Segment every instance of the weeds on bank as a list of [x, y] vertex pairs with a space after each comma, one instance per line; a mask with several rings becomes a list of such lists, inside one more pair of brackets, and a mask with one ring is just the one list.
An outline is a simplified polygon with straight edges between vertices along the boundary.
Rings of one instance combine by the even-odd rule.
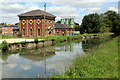
[[100, 47], [100, 48], [95, 51], [93, 51], [89, 54], [88, 55], [83, 57], [79, 56], [74, 60], [74, 64], [72, 65], [70, 65], [69, 69], [64, 73], [54, 76], [52, 77], [55, 78], [118, 78], [118, 44], [117, 46], [118, 42], [118, 38], [113, 39], [112, 41], [108, 42], [104, 45]]

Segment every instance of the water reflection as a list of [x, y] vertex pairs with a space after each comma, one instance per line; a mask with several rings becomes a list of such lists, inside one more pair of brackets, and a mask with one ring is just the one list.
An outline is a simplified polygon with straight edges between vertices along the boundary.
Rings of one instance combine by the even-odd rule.
[[94, 38], [86, 39], [82, 41], [82, 47], [84, 52], [86, 53], [96, 49], [98, 49], [100, 44], [103, 45], [107, 42], [111, 40], [115, 37], [117, 37], [115, 35], [107, 36], [109, 35], [105, 36], [107, 35], [99, 37]]
[[82, 42], [78, 41], [80, 42], [74, 43], [76, 42], [72, 42], [70, 43], [64, 44], [57, 46], [46, 47], [33, 50], [26, 50], [22, 52], [18, 52], [14, 54], [8, 53], [10, 52], [4, 53], [3, 53], [2, 57], [2, 61], [5, 61], [1, 63], [3, 64], [2, 67], [3, 67], [2, 69], [3, 73], [2, 77], [5, 78], [37, 78], [39, 73], [40, 78], [41, 77], [49, 77], [54, 73], [60, 72], [58, 73], [64, 72], [66, 66], [67, 68], [71, 63], [72, 65], [73, 59], [74, 59], [76, 55], [83, 54], [84, 54], [83, 50], [82, 49]]

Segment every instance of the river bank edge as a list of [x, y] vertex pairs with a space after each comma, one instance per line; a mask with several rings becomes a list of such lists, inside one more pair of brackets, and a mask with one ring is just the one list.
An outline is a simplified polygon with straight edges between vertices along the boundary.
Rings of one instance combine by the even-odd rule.
[[[78, 35], [66, 36], [58, 36], [50, 37], [38, 38], [34, 38], [34, 41], [28, 41], [30, 42], [24, 41], [20, 42], [8, 43], [5, 41], [3, 41], [1, 47], [3, 52], [4, 51], [14, 51], [20, 49], [26, 49], [24, 48], [29, 49], [33, 49], [42, 47], [55, 45], [57, 43], [61, 43], [67, 41], [73, 40], [84, 39], [96, 37], [100, 35], [101, 34], [86, 34], [82, 35]], [[38, 39], [44, 39], [40, 41]]]
[[79, 56], [75, 59], [73, 64], [70, 65], [68, 70], [65, 73], [59, 74], [52, 76], [52, 78], [82, 78], [80, 79], [87, 78], [110, 78], [108, 79], [112, 78], [118, 80], [118, 37], [117, 37], [112, 40], [103, 45], [100, 45], [100, 48], [92, 52], [86, 56], [83, 57]]

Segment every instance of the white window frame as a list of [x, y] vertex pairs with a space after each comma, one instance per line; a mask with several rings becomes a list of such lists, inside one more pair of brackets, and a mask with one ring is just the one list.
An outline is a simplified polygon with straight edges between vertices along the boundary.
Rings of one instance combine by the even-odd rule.
[[25, 20], [22, 20], [22, 24], [24, 25], [25, 24]]
[[[41, 22], [38, 18], [37, 23], [40, 24]], [[39, 21], [40, 22], [38, 22], [38, 21]]]
[[[30, 20], [29, 23], [32, 24], [33, 22], [34, 21]], [[31, 22], [32, 22], [32, 23], [31, 23]]]

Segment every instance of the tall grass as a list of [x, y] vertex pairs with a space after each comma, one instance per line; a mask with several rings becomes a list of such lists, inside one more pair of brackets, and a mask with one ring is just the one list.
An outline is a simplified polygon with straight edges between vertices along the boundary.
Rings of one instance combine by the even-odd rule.
[[86, 55], [88, 56], [82, 56], [84, 57], [79, 56], [74, 60], [74, 64], [72, 65], [70, 65], [69, 69], [65, 72], [67, 73], [58, 74], [57, 76], [53, 76], [53, 78], [118, 78], [118, 37], [114, 39], [113, 40], [106, 43], [106, 45], [104, 42], [104, 46], [102, 43], [100, 46], [100, 48], [94, 51], [94, 50], [88, 54]]

